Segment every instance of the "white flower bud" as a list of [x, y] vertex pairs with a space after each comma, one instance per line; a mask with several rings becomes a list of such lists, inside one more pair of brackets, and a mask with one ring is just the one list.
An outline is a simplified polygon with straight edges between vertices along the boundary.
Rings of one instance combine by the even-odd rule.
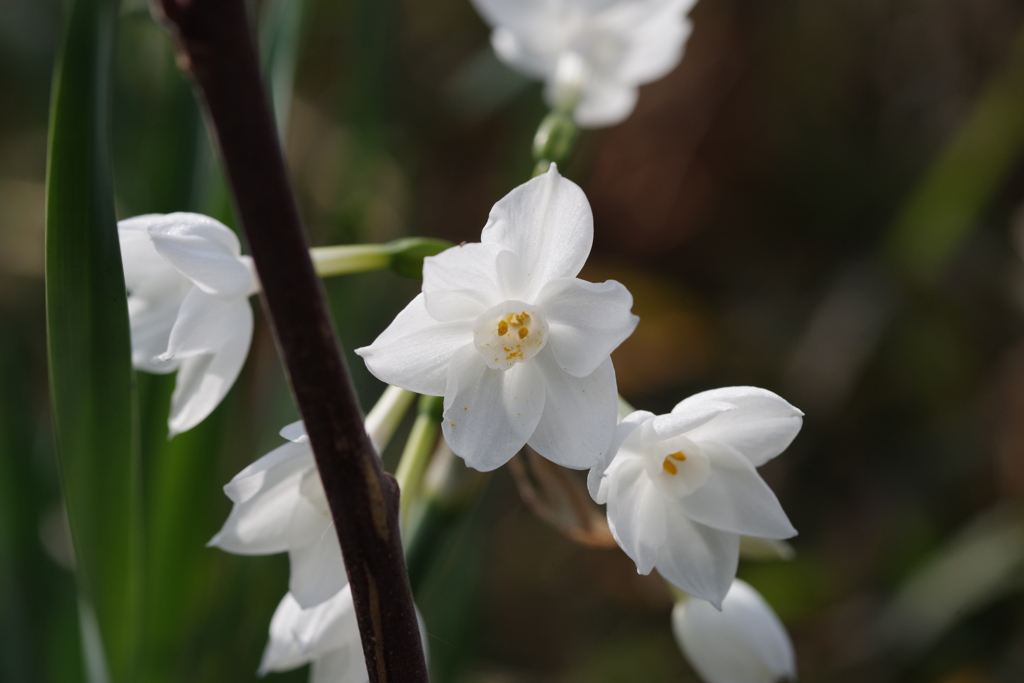
[[792, 644], [784, 627], [770, 606], [758, 592], [742, 580], [734, 580], [719, 611], [709, 603], [695, 598], [688, 598], [676, 604], [672, 614], [672, 626], [677, 642], [695, 670], [706, 683], [774, 683], [780, 680], [796, 680], [795, 659]]

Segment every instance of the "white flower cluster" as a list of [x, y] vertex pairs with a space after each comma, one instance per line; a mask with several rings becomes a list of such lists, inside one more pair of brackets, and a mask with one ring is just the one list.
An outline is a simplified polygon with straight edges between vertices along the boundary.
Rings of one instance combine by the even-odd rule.
[[[776, 394], [749, 386], [718, 389], [691, 396], [664, 416], [637, 410], [617, 423], [618, 395], [611, 354], [637, 327], [630, 292], [619, 282], [590, 283], [578, 278], [593, 243], [593, 218], [587, 197], [552, 164], [548, 172], [516, 188], [494, 205], [478, 243], [461, 245], [424, 260], [422, 290], [371, 345], [356, 350], [379, 380], [415, 393], [444, 397], [442, 431], [452, 451], [481, 472], [500, 467], [527, 445], [557, 465], [589, 471], [590, 495], [607, 508], [608, 523], [616, 541], [644, 575], [654, 570], [690, 597], [676, 606], [672, 624], [681, 647], [708, 683], [764, 683], [796, 676], [792, 645], [772, 609], [751, 587], [735, 579], [741, 536], [776, 541], [797, 533], [756, 469], [785, 450], [801, 428], [803, 414]], [[250, 344], [253, 321], [247, 298], [260, 288], [250, 259], [240, 255], [238, 239], [227, 227], [202, 215], [178, 213], [135, 217], [119, 223], [135, 367], [154, 373], [178, 372], [169, 424], [172, 436], [201, 422], [221, 401], [239, 374]], [[210, 544], [240, 555], [288, 552], [291, 565], [290, 588], [274, 614], [260, 672], [283, 671], [311, 662], [313, 682], [359, 683], [368, 680], [351, 595], [328, 503], [301, 422], [280, 432], [289, 442], [249, 465], [224, 488], [235, 508]], [[545, 81], [548, 101], [586, 126], [610, 125], [627, 117], [635, 105], [638, 85], [661, 77], [678, 63], [690, 27], [685, 15], [694, 0], [472, 0], [493, 27], [492, 44], [502, 60]], [[366, 427], [379, 450], [394, 428], [387, 397], [367, 418]]]
[[[610, 354], [636, 327], [631, 294], [618, 282], [590, 283], [576, 278], [591, 250], [594, 223], [586, 195], [553, 166], [548, 172], [515, 189], [494, 206], [479, 243], [457, 246], [424, 261], [423, 290], [371, 345], [357, 350], [376, 377], [399, 388], [444, 397], [443, 434], [454, 452], [478, 470], [495, 470], [527, 444], [552, 462], [589, 471], [590, 495], [605, 505], [614, 539], [645, 575], [654, 569], [681, 590], [729, 613], [729, 592], [737, 570], [740, 538], [785, 539], [796, 534], [776, 498], [755, 469], [786, 449], [801, 427], [802, 413], [773, 393], [747, 386], [707, 391], [682, 401], [666, 416], [637, 410], [617, 424], [617, 387]], [[120, 224], [136, 364], [147, 370], [180, 370], [171, 422], [176, 432], [188, 428], [211, 411], [238, 374], [251, 336], [252, 316], [246, 299], [257, 287], [249, 261], [238, 254], [237, 238], [223, 225], [192, 213], [133, 218]], [[354, 681], [366, 679], [352, 602], [330, 511], [302, 424], [281, 431], [291, 441], [251, 464], [225, 487], [235, 509], [211, 544], [239, 554], [290, 553], [290, 589], [275, 613], [261, 671], [286, 670], [312, 661], [315, 680], [337, 679], [336, 671], [349, 671]], [[367, 418], [367, 428], [378, 447], [387, 436], [378, 410]], [[684, 646], [691, 658], [706, 649]], [[700, 671], [710, 681], [727, 680]], [[698, 637], [681, 635], [684, 644]]]
[[[801, 428], [802, 413], [777, 395], [763, 389], [736, 387], [703, 392], [681, 402], [666, 416], [637, 410], [616, 425], [617, 388], [610, 353], [631, 333], [639, 320], [630, 312], [632, 297], [619, 282], [590, 283], [574, 278], [588, 257], [593, 237], [593, 220], [587, 197], [554, 167], [511, 192], [494, 206], [479, 243], [462, 245], [425, 260], [423, 289], [371, 346], [356, 350], [381, 381], [424, 394], [444, 396], [443, 431], [453, 451], [475, 469], [491, 470], [505, 463], [526, 444], [557, 465], [588, 470], [591, 495], [607, 507], [608, 522], [616, 541], [644, 575], [655, 569], [679, 589], [722, 610], [737, 570], [741, 536], [775, 540], [797, 534], [776, 498], [755, 469], [785, 450]], [[710, 676], [711, 683], [729, 680]]]

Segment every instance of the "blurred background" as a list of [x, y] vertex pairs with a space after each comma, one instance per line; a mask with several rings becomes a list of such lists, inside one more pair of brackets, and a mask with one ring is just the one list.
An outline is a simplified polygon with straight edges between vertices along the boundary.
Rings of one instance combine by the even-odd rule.
[[[1018, 682], [1024, 679], [1024, 5], [1016, 0], [699, 0], [685, 57], [673, 74], [642, 89], [637, 110], [623, 125], [583, 134], [564, 173], [585, 188], [595, 210], [596, 244], [585, 279], [618, 279], [633, 292], [641, 325], [614, 356], [622, 394], [637, 407], [661, 413], [695, 391], [729, 385], [757, 385], [776, 391], [806, 412], [805, 427], [790, 450], [761, 470], [799, 530], [792, 561], [741, 563], [740, 575], [764, 594], [793, 634], [802, 681]], [[255, 7], [295, 184], [314, 244], [377, 242], [412, 234], [476, 241], [492, 203], [530, 176], [530, 140], [544, 112], [539, 85], [510, 72], [490, 52], [487, 29], [467, 0], [266, 0]], [[49, 87], [62, 18], [59, 0], [0, 0], [0, 628], [0, 681], [82, 681], [74, 586], [48, 409], [43, 284], [44, 187]], [[696, 681], [668, 630], [671, 598], [657, 577], [641, 577], [621, 551], [582, 547], [530, 511], [505, 467], [490, 478], [480, 500], [446, 536], [417, 597], [426, 621], [435, 680], [471, 683]], [[204, 547], [231, 508], [220, 487], [245, 465], [282, 442], [275, 432], [296, 417], [268, 331], [261, 318], [245, 372], [227, 400], [206, 423], [168, 443], [164, 424], [173, 377], [139, 376], [146, 482], [148, 679], [152, 681], [253, 681], [272, 612], [287, 587], [286, 557], [238, 557]], [[177, 72], [169, 39], [141, 2], [125, 2], [117, 50], [113, 133], [118, 215], [198, 210], [235, 223], [191, 90]], [[350, 350], [370, 342], [417, 290], [417, 283], [384, 273], [328, 280], [335, 320], [367, 408], [382, 390]], [[268, 681], [305, 681], [304, 669]]]

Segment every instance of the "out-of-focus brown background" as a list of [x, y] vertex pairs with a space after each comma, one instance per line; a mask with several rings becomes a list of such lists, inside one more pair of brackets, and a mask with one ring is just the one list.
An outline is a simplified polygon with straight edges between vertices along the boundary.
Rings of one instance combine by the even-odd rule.
[[[801, 681], [980, 683], [1024, 681], [1024, 164], [1024, 5], [1013, 0], [699, 0], [684, 60], [670, 76], [642, 88], [638, 110], [621, 126], [584, 133], [563, 172], [586, 190], [595, 213], [596, 241], [584, 278], [621, 280], [633, 293], [640, 326], [614, 356], [622, 395], [638, 407], [662, 413], [690, 393], [719, 386], [756, 385], [778, 392], [806, 412], [804, 429], [789, 451], [762, 469], [799, 531], [790, 562], [744, 561], [739, 572], [773, 604], [795, 639]], [[287, 127], [287, 150], [314, 243], [382, 241], [409, 234], [475, 241], [492, 204], [531, 173], [530, 137], [544, 114], [539, 86], [509, 71], [489, 52], [488, 30], [467, 1], [307, 0]], [[0, 0], [0, 681], [83, 681], [46, 397], [42, 268], [47, 105], [62, 8], [57, 0]], [[639, 577], [624, 554], [575, 545], [527, 509], [504, 469], [447, 544], [421, 599], [436, 679], [477, 683], [695, 681], [669, 631], [670, 598], [656, 577]], [[233, 557], [204, 547], [230, 508], [218, 488], [243, 466], [280, 442], [274, 433], [294, 416], [265, 326], [260, 327], [247, 371], [209, 426], [175, 440], [178, 451], [211, 453], [190, 475], [196, 504], [185, 528], [187, 553], [169, 555], [178, 586], [152, 598], [172, 607], [153, 617], [170, 623], [159, 681], [253, 680], [269, 617], [287, 582], [284, 558]], [[140, 3], [127, 2], [119, 36], [114, 111], [114, 143], [119, 215], [199, 209], [234, 223], [191, 94], [177, 73], [168, 39]], [[348, 350], [371, 341], [417, 288], [388, 273], [328, 282], [343, 343]], [[382, 388], [350, 357], [366, 406]], [[258, 7], [265, 33], [281, 9], [267, 0]], [[163, 454], [153, 456], [149, 477], [160, 477]], [[301, 671], [270, 680], [303, 680]]]

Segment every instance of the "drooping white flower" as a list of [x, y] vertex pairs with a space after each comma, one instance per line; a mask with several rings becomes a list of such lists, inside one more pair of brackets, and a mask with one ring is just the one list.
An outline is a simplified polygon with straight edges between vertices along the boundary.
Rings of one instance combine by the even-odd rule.
[[[288, 552], [290, 563], [289, 592], [300, 608], [311, 608], [331, 598], [347, 585], [348, 580], [328, 503], [303, 424], [300, 420], [281, 429], [281, 435], [290, 442], [270, 452], [241, 471], [223, 488], [235, 505], [224, 525], [208, 544], [236, 554], [259, 555]], [[411, 398], [409, 393], [390, 387], [366, 418], [365, 427], [378, 451], [387, 443]]]
[[793, 646], [784, 627], [770, 606], [758, 592], [742, 580], [735, 580], [724, 599], [720, 611], [705, 601], [691, 598], [678, 602], [673, 609], [672, 624], [676, 640], [693, 667], [706, 683], [774, 683], [780, 680], [796, 680], [796, 670]]
[[671, 71], [680, 60], [691, 26], [685, 16], [696, 0], [472, 0], [478, 11], [493, 28], [491, 43], [499, 58], [515, 69], [545, 82], [545, 98], [553, 107], [572, 112], [580, 126], [598, 127], [616, 124], [627, 118], [635, 107], [639, 85], [659, 79]]
[[734, 387], [703, 392], [680, 402], [670, 414], [658, 416], [645, 411], [633, 412], [619, 424], [605, 464], [590, 471], [589, 488], [597, 503], [607, 503], [608, 522], [617, 542], [644, 575], [656, 568], [663, 577], [687, 593], [720, 605], [736, 573], [741, 535], [773, 539], [787, 538], [796, 534], [773, 492], [754, 469], [784, 451], [802, 425], [802, 413], [778, 396], [766, 390], [749, 387]]
[[[289, 592], [280, 603], [271, 621], [269, 642], [265, 648], [259, 671], [260, 675], [274, 671], [287, 671], [311, 662], [311, 683], [364, 683], [369, 680], [350, 588], [348, 585], [326, 601], [311, 608], [303, 609]], [[417, 612], [421, 635], [425, 632], [422, 620]]]
[[250, 257], [240, 255], [239, 240], [230, 229], [210, 217], [189, 213], [143, 215], [118, 222], [118, 228], [128, 301], [133, 364], [137, 369], [160, 374], [178, 371], [169, 420], [170, 436], [192, 429], [215, 409], [236, 380], [247, 355], [252, 336], [253, 314], [247, 298], [260, 289]]
[[262, 675], [274, 671], [287, 671], [312, 662], [310, 683], [360, 683], [369, 681], [350, 588], [347, 584], [326, 601], [304, 610], [291, 593], [286, 594], [273, 615], [269, 630], [270, 638], [264, 652], [258, 673]]
[[357, 350], [378, 379], [423, 394], [445, 397], [442, 430], [451, 449], [473, 467], [484, 472], [501, 466], [526, 444], [551, 461], [574, 469], [592, 467], [600, 462], [612, 438], [617, 410], [617, 390], [610, 354], [633, 330], [638, 320], [630, 311], [633, 299], [624, 286], [611, 280], [597, 285], [576, 278], [590, 251], [594, 225], [589, 203], [579, 186], [561, 177], [553, 164], [550, 171], [516, 188], [493, 206], [480, 243], [460, 245], [424, 260], [422, 291], [371, 345]]
[[259, 555], [288, 552], [290, 563], [289, 591], [302, 607], [312, 607], [328, 599], [348, 583], [330, 511], [309, 443], [301, 421], [284, 428], [281, 434], [292, 441], [267, 454], [240, 472], [225, 487], [225, 492], [235, 505], [223, 527], [208, 544], [236, 554]]

